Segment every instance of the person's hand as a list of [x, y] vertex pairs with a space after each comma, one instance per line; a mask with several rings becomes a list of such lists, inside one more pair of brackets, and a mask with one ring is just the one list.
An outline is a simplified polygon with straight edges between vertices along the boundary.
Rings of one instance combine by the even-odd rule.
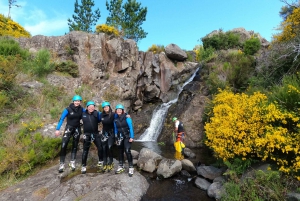
[[55, 131], [55, 135], [57, 138], [60, 134], [60, 131], [58, 130]]
[[133, 142], [133, 138], [131, 138], [130, 137], [129, 142]]

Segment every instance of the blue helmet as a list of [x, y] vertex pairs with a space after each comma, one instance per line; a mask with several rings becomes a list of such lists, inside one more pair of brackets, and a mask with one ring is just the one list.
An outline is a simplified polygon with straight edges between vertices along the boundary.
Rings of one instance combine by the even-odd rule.
[[89, 105], [94, 105], [95, 107], [95, 103], [92, 101], [88, 101], [86, 105], [86, 107], [91, 106]]
[[117, 106], [116, 104], [116, 109], [120, 109], [124, 110], [124, 106], [122, 104], [118, 104]]
[[106, 101], [102, 102], [102, 108], [104, 108], [106, 106], [110, 106], [110, 103]]
[[73, 101], [82, 101], [82, 100], [81, 96], [77, 95], [75, 95], [72, 100]]

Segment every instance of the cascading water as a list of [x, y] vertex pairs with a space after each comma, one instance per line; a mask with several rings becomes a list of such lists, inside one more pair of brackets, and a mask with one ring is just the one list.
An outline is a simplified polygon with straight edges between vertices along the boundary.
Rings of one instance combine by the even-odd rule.
[[186, 85], [192, 81], [199, 69], [199, 67], [190, 78], [180, 87], [178, 87], [178, 92], [176, 98], [172, 100], [167, 103], [164, 103], [156, 108], [153, 113], [150, 125], [140, 137], [137, 141], [147, 142], [148, 141], [152, 141], [156, 142], [159, 135], [160, 135], [165, 118], [169, 107], [173, 104], [177, 102], [178, 98], [184, 87]]

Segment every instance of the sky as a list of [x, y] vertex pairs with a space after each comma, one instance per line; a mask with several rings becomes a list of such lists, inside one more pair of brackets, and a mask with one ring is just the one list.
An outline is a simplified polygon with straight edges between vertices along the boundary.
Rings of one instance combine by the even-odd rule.
[[[221, 29], [227, 31], [237, 28], [243, 27], [248, 31], [253, 31], [260, 34], [264, 38], [271, 42], [273, 35], [279, 32], [276, 28], [279, 26], [282, 20], [279, 15], [279, 11], [284, 4], [279, 0], [136, 0], [141, 3], [141, 7], [147, 7], [147, 15], [142, 27], [147, 34], [146, 38], [140, 40], [137, 45], [140, 51], [145, 51], [154, 44], [166, 46], [172, 43], [177, 45], [184, 50], [191, 50], [197, 45], [201, 45], [201, 39], [213, 31]], [[31, 35], [60, 36], [69, 32], [67, 19], [72, 17], [74, 13], [74, 6], [75, 0], [53, 0], [49, 1], [41, 0], [16, 0], [15, 4], [20, 6], [13, 6], [10, 13], [13, 20], [23, 26]], [[94, 0], [95, 4], [94, 10], [99, 8], [101, 16], [96, 24], [104, 24], [109, 13], [106, 9], [106, 0]], [[8, 15], [8, 0], [0, 0], [0, 13], [6, 16]], [[78, 0], [79, 4], [82, 0]]]

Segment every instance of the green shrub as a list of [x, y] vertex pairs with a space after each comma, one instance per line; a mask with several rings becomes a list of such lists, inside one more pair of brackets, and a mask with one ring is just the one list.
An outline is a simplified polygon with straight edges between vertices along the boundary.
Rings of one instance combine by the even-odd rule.
[[20, 64], [21, 60], [18, 56], [16, 57], [12, 56], [8, 56], [4, 57], [0, 55], [0, 90], [7, 90], [5, 91], [11, 90], [16, 83], [16, 78], [19, 67], [19, 62]]
[[157, 45], [153, 44], [152, 46], [148, 48], [147, 52], [153, 52], [154, 54], [158, 54], [165, 51], [165, 49], [163, 45]]
[[223, 192], [221, 200], [224, 201], [247, 201], [254, 200], [261, 201], [266, 200], [283, 201], [286, 197], [287, 187], [281, 177], [278, 171], [270, 171], [264, 172], [259, 170], [254, 173], [253, 177], [248, 177], [241, 181], [236, 182], [234, 181], [230, 181], [224, 184], [225, 192]]
[[271, 89], [269, 94], [268, 92], [268, 97], [271, 102], [276, 102], [280, 105], [286, 110], [291, 111], [295, 111], [293, 112], [297, 113], [299, 112], [300, 104], [300, 77], [299, 73], [294, 74], [296, 75], [285, 76], [283, 79], [282, 84], [274, 85]]
[[240, 37], [239, 35], [229, 31], [224, 33], [225, 32], [220, 31], [219, 32], [210, 36], [206, 36], [201, 39], [204, 49], [211, 47], [216, 50], [228, 49], [241, 47], [241, 45], [239, 41]]
[[13, 56], [20, 55], [22, 59], [28, 59], [30, 55], [29, 51], [27, 50], [22, 49], [19, 45], [19, 43], [12, 39], [8, 37], [0, 37], [0, 55], [5, 56]]
[[243, 46], [243, 50], [245, 54], [249, 55], [253, 55], [260, 49], [261, 45], [260, 40], [258, 38], [254, 37], [252, 37], [252, 38], [245, 41]]
[[74, 62], [70, 60], [66, 60], [68, 61], [64, 61], [60, 63], [56, 63], [55, 66], [55, 70], [59, 72], [64, 72], [69, 74], [73, 77], [78, 77], [79, 75], [78, 65]]
[[217, 54], [215, 53], [215, 49], [211, 47], [209, 47], [205, 49], [204, 50], [203, 46], [199, 46], [198, 48], [194, 50], [196, 54], [196, 60], [199, 62], [203, 61], [204, 62], [209, 62], [214, 59], [217, 58]]
[[32, 70], [33, 74], [39, 77], [42, 77], [48, 74], [54, 70], [54, 64], [50, 62], [51, 57], [51, 53], [46, 49], [42, 49], [38, 51], [33, 61], [32, 66]]

